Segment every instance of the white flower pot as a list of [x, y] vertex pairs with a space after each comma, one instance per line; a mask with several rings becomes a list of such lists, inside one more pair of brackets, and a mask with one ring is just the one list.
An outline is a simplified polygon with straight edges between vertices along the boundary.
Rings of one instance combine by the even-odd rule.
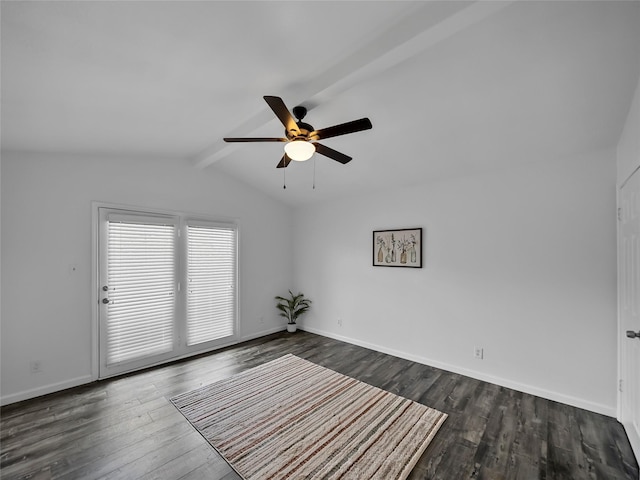
[[292, 333], [296, 332], [297, 328], [297, 326], [294, 322], [294, 324], [287, 324], [287, 331], [291, 333]]

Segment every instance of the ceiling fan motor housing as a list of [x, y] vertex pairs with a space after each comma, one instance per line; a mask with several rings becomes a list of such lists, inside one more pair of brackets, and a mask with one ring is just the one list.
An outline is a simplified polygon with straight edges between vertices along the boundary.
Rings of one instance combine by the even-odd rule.
[[309, 124], [300, 121], [296, 123], [299, 131], [285, 131], [286, 137], [290, 140], [296, 140], [294, 139], [303, 140], [310, 140], [309, 134], [314, 131], [314, 127]]

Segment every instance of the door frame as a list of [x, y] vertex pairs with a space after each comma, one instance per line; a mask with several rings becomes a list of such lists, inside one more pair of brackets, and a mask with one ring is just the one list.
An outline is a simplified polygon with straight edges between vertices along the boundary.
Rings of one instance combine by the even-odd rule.
[[617, 300], [618, 320], [617, 324], [618, 340], [618, 371], [617, 394], [617, 420], [622, 424], [624, 428], [636, 458], [640, 461], [640, 435], [638, 435], [634, 425], [630, 425], [624, 411], [623, 391], [626, 387], [624, 384], [625, 379], [623, 375], [627, 366], [624, 365], [625, 357], [623, 353], [629, 340], [626, 337], [626, 328], [623, 324], [622, 309], [622, 302], [621, 275], [623, 271], [622, 260], [622, 245], [621, 224], [620, 214], [622, 206], [621, 197], [622, 190], [634, 175], [640, 176], [640, 166], [637, 166], [630, 174], [620, 185], [616, 190], [617, 217], [616, 221], [617, 231]]
[[[226, 340], [208, 342], [189, 349], [167, 360], [174, 361], [215, 350], [239, 343], [242, 339], [241, 308], [241, 254], [240, 250], [241, 238], [241, 226], [238, 218], [217, 215], [195, 214], [172, 210], [145, 206], [137, 206], [92, 200], [91, 205], [91, 344], [91, 381], [96, 381], [100, 379], [100, 302], [99, 290], [100, 286], [99, 270], [100, 214], [100, 208], [133, 211], [134, 212], [152, 212], [159, 215], [176, 216], [198, 221], [202, 221], [213, 224], [235, 225], [237, 246], [236, 255], [236, 313], [234, 335]], [[166, 361], [159, 361], [144, 367], [146, 368], [164, 364]], [[179, 228], [183, 228], [183, 222], [181, 222]]]

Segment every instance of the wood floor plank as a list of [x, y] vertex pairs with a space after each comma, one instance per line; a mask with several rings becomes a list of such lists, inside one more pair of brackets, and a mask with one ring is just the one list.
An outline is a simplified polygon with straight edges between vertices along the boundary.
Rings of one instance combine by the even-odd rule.
[[57, 479], [236, 480], [240, 478], [226, 462], [193, 428], [169, 401], [171, 397], [216, 381], [290, 353], [357, 379], [445, 412], [449, 417], [413, 469], [409, 479], [570, 480], [638, 480], [638, 465], [621, 425], [614, 419], [325, 337], [300, 331], [294, 334], [278, 333], [179, 362], [87, 385], [3, 407], [0, 411], [0, 478], [8, 480], [24, 479], [47, 480]]
[[[87, 480], [106, 478], [110, 475], [123, 478], [131, 471], [129, 478], [136, 478], [139, 471], [136, 462], [144, 462], [149, 469], [153, 469], [167, 462], [157, 463], [149, 460], [158, 459], [157, 462], [161, 462], [160, 458], [165, 459], [173, 459], [176, 446], [189, 441], [198, 442], [202, 440], [193, 431], [191, 425], [180, 422], [167, 422], [161, 428], [149, 434], [144, 435], [133, 443], [124, 446], [120, 443], [113, 445], [110, 452], [97, 458], [93, 457], [90, 462], [74, 462], [75, 457], [65, 457], [68, 468], [64, 473], [54, 470], [55, 478], [66, 479], [72, 479], [81, 478]], [[91, 452], [83, 450], [83, 457]], [[79, 463], [83, 463], [82, 467], [76, 468]]]
[[[211, 468], [216, 467], [217, 471], [216, 475], [219, 476], [226, 474], [230, 469], [227, 463], [207, 444], [201, 442], [197, 442], [196, 447], [170, 460], [154, 469], [150, 469], [138, 477], [138, 480], [161, 480], [169, 478], [174, 479], [181, 478], [192, 473], [193, 471], [206, 465]], [[124, 473], [129, 473], [129, 469]]]

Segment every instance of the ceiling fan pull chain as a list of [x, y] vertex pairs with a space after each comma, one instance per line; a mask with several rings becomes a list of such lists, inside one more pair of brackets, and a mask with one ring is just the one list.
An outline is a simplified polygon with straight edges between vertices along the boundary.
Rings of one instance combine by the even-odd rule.
[[286, 167], [282, 169], [283, 171], [283, 189], [286, 189]]

